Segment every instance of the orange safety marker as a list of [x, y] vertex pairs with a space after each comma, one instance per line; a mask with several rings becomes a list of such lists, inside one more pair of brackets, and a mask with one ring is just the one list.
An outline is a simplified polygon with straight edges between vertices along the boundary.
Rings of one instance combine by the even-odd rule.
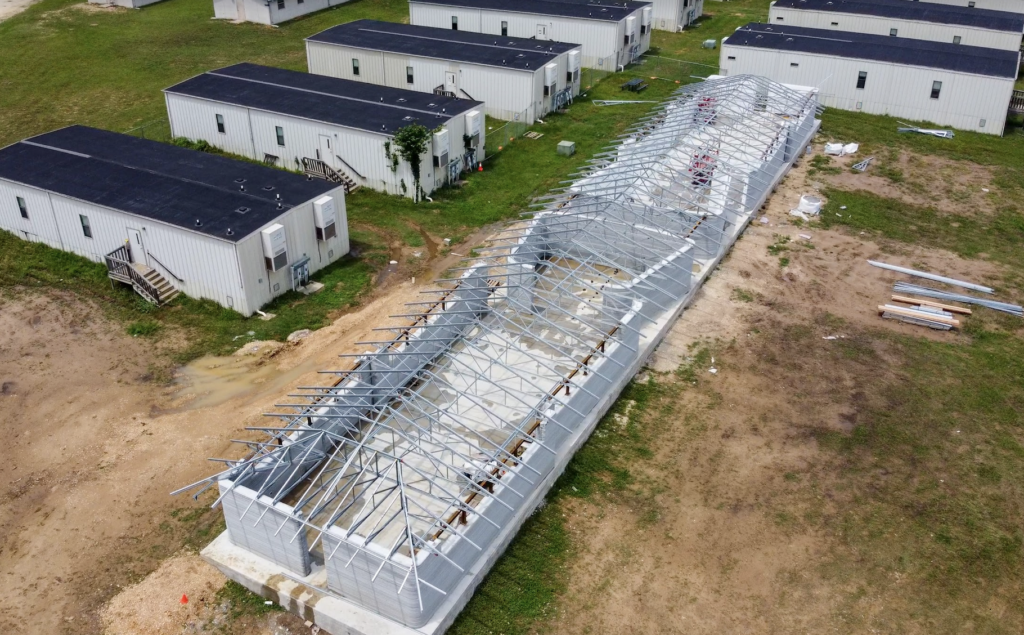
[[480, 164], [478, 166], [478, 171], [481, 172], [483, 171], [483, 166], [484, 165]]
[[187, 604], [189, 600], [186, 594], [181, 595], [180, 603], [183, 605]]

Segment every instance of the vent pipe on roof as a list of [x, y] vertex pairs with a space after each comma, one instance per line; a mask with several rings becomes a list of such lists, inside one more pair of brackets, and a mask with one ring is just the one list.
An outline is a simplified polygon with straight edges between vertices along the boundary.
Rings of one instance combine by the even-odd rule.
[[229, 236], [233, 236], [234, 234], [234, 232], [232, 228], [228, 228], [226, 231], [226, 235]]
[[195, 224], [196, 227], [202, 227], [202, 223], [200, 219], [196, 219]]

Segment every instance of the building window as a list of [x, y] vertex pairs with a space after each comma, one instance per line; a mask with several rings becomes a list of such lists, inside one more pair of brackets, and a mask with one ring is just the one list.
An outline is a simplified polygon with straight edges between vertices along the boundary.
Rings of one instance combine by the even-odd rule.
[[354, 58], [352, 60], [352, 69], [353, 75], [358, 76], [360, 75], [360, 63], [358, 59]]
[[508, 34], [508, 22], [506, 21], [502, 21], [501, 24], [501, 35], [503, 36], [507, 36]]
[[973, 0], [969, 2], [968, 3], [968, 7], [971, 8], [975, 8], [976, 4]]
[[960, 44], [961, 42], [961, 36], [954, 36], [953, 41], [954, 44]]
[[737, 58], [734, 56], [728, 56], [727, 60], [734, 60]]
[[29, 217], [26, 202], [21, 196], [16, 197], [21, 217], [24, 219], [28, 219]]
[[864, 89], [866, 82], [867, 72], [863, 71], [859, 71], [856, 87], [858, 89]]
[[280, 126], [276, 126], [275, 129], [277, 144], [282, 147], [285, 146], [285, 142], [283, 128]]
[[782, 16], [777, 16], [776, 19], [778, 21], [784, 21], [784, 17]]
[[891, 28], [890, 31], [889, 35], [893, 37], [896, 37], [898, 32], [898, 29], [894, 28]]
[[831, 22], [831, 26], [834, 26], [836, 27], [840, 24], [837, 22]]
[[792, 67], [799, 67], [799, 64], [794, 62], [791, 62], [790, 65]]
[[84, 237], [92, 238], [93, 236], [90, 223], [88, 217], [84, 215], [80, 215], [80, 221]]
[[285, 7], [285, 0], [277, 0], [277, 8], [282, 11]]
[[931, 99], [938, 99], [940, 95], [942, 85], [942, 81], [933, 81], [931, 92]]
[[458, 30], [458, 17], [456, 16], [452, 16], [451, 22], [451, 26], [452, 30]]
[[412, 66], [407, 66], [406, 68], [407, 84], [414, 84], [414, 71]]
[[220, 114], [216, 114], [216, 119], [217, 131], [222, 134], [226, 132], [225, 125], [224, 117]]
[[986, 119], [981, 119], [979, 123], [979, 127], [982, 128], [984, 128], [986, 124]]

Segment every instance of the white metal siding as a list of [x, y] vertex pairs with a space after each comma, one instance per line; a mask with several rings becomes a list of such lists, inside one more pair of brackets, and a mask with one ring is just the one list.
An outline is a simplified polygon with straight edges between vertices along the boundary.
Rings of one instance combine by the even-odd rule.
[[[148, 265], [165, 277], [169, 283], [190, 297], [209, 299], [248, 316], [275, 296], [290, 290], [290, 272], [288, 268], [269, 276], [265, 269], [259, 231], [239, 241], [238, 259], [235, 244], [177, 226], [80, 201], [13, 182], [0, 180], [0, 228], [26, 239], [76, 254], [97, 262], [103, 262], [104, 256], [129, 240], [129, 228], [141, 231]], [[286, 227], [290, 262], [295, 262], [304, 255], [310, 256], [310, 271], [315, 272], [349, 252], [349, 239], [344, 191], [341, 187], [326, 193], [335, 200], [337, 236], [327, 241], [316, 240], [311, 200], [295, 207], [265, 225], [280, 223]], [[16, 201], [17, 196], [23, 197], [27, 204], [30, 219], [22, 220]], [[84, 236], [80, 215], [88, 217], [92, 238]], [[273, 284], [280, 284], [275, 292]]]
[[[599, 65], [599, 61], [612, 57], [614, 65], [626, 63], [623, 39], [625, 32], [625, 19], [615, 22], [534, 14], [492, 9], [471, 9], [419, 3], [412, 1], [410, 5], [410, 24], [451, 29], [451, 17], [456, 14], [459, 19], [459, 30], [501, 35], [501, 21], [508, 22], [508, 36], [526, 38], [538, 37], [538, 25], [546, 26], [546, 39], [562, 42], [579, 43], [582, 47], [582, 67], [606, 69], [607, 61]], [[639, 53], [647, 52], [650, 44], [650, 32], [641, 36], [637, 28], [637, 40], [640, 44]], [[635, 16], [637, 25], [641, 22], [642, 10], [638, 9], [630, 15]]]
[[889, 36], [892, 28], [897, 28], [898, 37], [950, 43], [954, 43], [954, 37], [962, 37], [959, 44], [1014, 51], [1020, 50], [1022, 33], [998, 31], [970, 26], [951, 25], [932, 22], [824, 11], [795, 9], [788, 7], [779, 7], [772, 3], [768, 19], [774, 24]]
[[[213, 0], [215, 14], [215, 18], [220, 19], [238, 20], [270, 25], [277, 24], [334, 6], [346, 3], [348, 0], [284, 0], [284, 7], [279, 9], [278, 0]], [[137, 2], [157, 1], [159, 0], [133, 0]]]
[[291, 290], [291, 269], [287, 266], [273, 273], [266, 269], [260, 233], [265, 228], [278, 222], [285, 227], [289, 265], [305, 257], [310, 257], [309, 268], [312, 274], [347, 254], [350, 248], [346, 208], [343, 187], [325, 194], [334, 198], [338, 236], [327, 241], [316, 240], [312, 201], [295, 207], [261, 227], [237, 243], [237, 257], [248, 306], [244, 314], [249, 315], [275, 297]]
[[[282, 114], [231, 106], [188, 96], [167, 94], [168, 111], [173, 136], [206, 141], [229, 152], [261, 161], [266, 153], [281, 157], [278, 166], [293, 170], [300, 170], [302, 157], [316, 158], [320, 145], [320, 135], [330, 136], [334, 157], [320, 157], [337, 170], [348, 174], [359, 184], [391, 194], [402, 194], [401, 182], [406, 184], [406, 196], [413, 197], [413, 181], [409, 165], [403, 160], [396, 171], [392, 171], [384, 150], [384, 143], [390, 139], [391, 135], [307, 120]], [[443, 182], [445, 173], [435, 174], [430, 153], [421, 163], [421, 186], [428, 194]], [[442, 117], [432, 121], [420, 120], [429, 127], [446, 126], [455, 139], [461, 139], [465, 130], [464, 113], [446, 119]], [[225, 114], [226, 134], [216, 133], [216, 113]], [[276, 131], [277, 126], [283, 127], [285, 146], [278, 145]], [[481, 150], [478, 160], [484, 158]]]
[[[972, 75], [944, 70], [909, 66], [883, 62], [842, 58], [729, 45], [727, 39], [722, 42], [720, 62], [723, 75], [750, 74], [764, 76], [781, 83], [820, 87], [820, 102], [828, 107], [894, 116], [919, 121], [926, 121], [989, 134], [1002, 134], [1014, 83], [1014, 79]], [[942, 81], [940, 97], [936, 99], [929, 98], [933, 81]], [[865, 89], [856, 89], [859, 71], [867, 72]]]
[[[392, 87], [430, 93], [445, 83], [445, 72], [456, 73], [459, 97], [484, 102], [486, 114], [499, 119], [510, 120], [526, 111], [527, 123], [532, 124], [535, 118], [549, 111], [550, 98], [545, 98], [543, 92], [543, 66], [531, 72], [470, 63], [362, 49], [354, 47], [307, 41], [308, 72]], [[554, 58], [561, 75], [558, 84], [560, 90], [566, 86], [565, 76], [568, 66], [568, 51]], [[360, 76], [355, 76], [352, 72], [352, 59], [360, 59]], [[407, 82], [407, 67], [413, 67], [413, 84]]]

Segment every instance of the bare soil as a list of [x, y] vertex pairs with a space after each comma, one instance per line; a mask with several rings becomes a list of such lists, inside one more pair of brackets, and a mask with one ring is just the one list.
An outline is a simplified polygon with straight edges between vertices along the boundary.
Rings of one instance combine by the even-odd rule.
[[[895, 275], [865, 264], [869, 257], [981, 280], [998, 275], [992, 264], [962, 260], [950, 253], [870, 243], [846, 232], [818, 230], [813, 223], [794, 227], [788, 214], [803, 194], [814, 192], [805, 161], [786, 178], [765, 209], [768, 224], [754, 222], [648, 363], [660, 383], [682, 384], [673, 371], [690, 362], [698, 346], [710, 347], [713, 359], [696, 371], [701, 388], [679, 387], [665, 414], [635, 414], [659, 420], [653, 458], [630, 466], [636, 482], [628, 495], [571, 502], [567, 522], [580, 552], [570, 567], [569, 588], [552, 623], [539, 630], [563, 634], [746, 633], [849, 632], [844, 616], [852, 589], [822, 574], [835, 543], [802, 519], [834, 516], [840, 503], [833, 456], [819, 449], [813, 430], [830, 429], [849, 432], [880, 390], [870, 390], [892, 380], [899, 363], [883, 338], [864, 335], [886, 330], [951, 341], [965, 336], [880, 319], [876, 306], [888, 301]], [[898, 597], [864, 597], [854, 609], [870, 615]], [[793, 495], [795, 479], [814, 482], [815, 496]], [[854, 358], [869, 351], [874, 363], [836, 363], [836, 356]], [[791, 239], [776, 256], [768, 252], [786, 236]]]
[[867, 158], [863, 153], [832, 158], [844, 170], [838, 175], [824, 174], [816, 176], [825, 184], [845, 190], [865, 190], [879, 196], [897, 200], [920, 207], [931, 207], [948, 214], [972, 215], [976, 214], [989, 215], [995, 211], [996, 203], [992, 182], [995, 174], [992, 168], [973, 163], [902, 151], [876, 157], [865, 173], [854, 171], [849, 167]]

